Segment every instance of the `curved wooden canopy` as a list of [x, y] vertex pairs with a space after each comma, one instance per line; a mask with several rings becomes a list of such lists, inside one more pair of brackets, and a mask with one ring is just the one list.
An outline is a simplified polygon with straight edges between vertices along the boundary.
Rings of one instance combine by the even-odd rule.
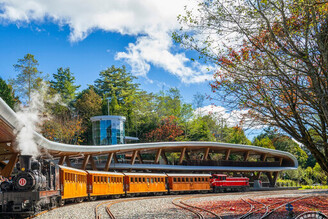
[[[274, 172], [289, 169], [294, 169], [298, 167], [298, 162], [294, 156], [286, 152], [248, 145], [243, 145], [214, 142], [164, 142], [150, 143], [128, 144], [97, 146], [93, 145], [85, 146], [64, 144], [50, 141], [38, 133], [34, 131], [34, 140], [44, 156], [51, 155], [52, 157], [62, 159], [58, 162], [62, 165], [65, 160], [69, 166], [70, 159], [78, 157], [84, 158], [82, 169], [85, 169], [90, 159], [93, 162], [94, 155], [104, 155], [109, 156], [103, 168], [108, 171], [111, 162], [114, 158], [115, 164], [110, 168], [121, 169], [157, 169], [188, 170], [211, 171], [215, 170], [226, 171], [261, 171]], [[0, 98], [0, 161], [3, 165], [16, 162], [19, 150], [15, 141], [15, 134], [19, 128], [23, 126], [16, 113]], [[172, 152], [178, 153], [180, 157], [176, 164], [167, 162], [166, 153], [173, 153]], [[229, 160], [231, 154], [240, 155], [242, 160], [236, 163]], [[222, 161], [211, 161], [211, 157], [214, 153], [223, 155]], [[151, 154], [152, 162], [143, 162], [141, 154]], [[130, 156], [122, 162], [118, 162], [117, 154], [123, 154]], [[196, 163], [190, 156], [195, 154], [202, 157]], [[2, 169], [1, 174], [10, 172], [10, 167]], [[249, 159], [252, 157], [258, 157], [252, 163]], [[162, 164], [159, 160], [163, 160]]]

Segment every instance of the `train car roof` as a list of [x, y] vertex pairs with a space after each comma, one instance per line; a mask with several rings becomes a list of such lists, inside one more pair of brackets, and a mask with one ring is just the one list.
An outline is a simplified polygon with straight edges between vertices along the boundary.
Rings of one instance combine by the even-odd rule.
[[168, 172], [167, 176], [180, 177], [178, 176], [183, 177], [211, 177], [211, 174], [178, 174], [180, 173], [170, 174]]
[[102, 174], [111, 175], [115, 175], [124, 176], [124, 174], [116, 172], [112, 172], [102, 171], [97, 171], [87, 170], [85, 171], [91, 174]]
[[71, 170], [83, 173], [88, 173], [86, 171], [74, 168], [60, 165], [57, 165], [62, 169], [64, 169]]
[[156, 173], [123, 173], [124, 175], [129, 176], [166, 176], [166, 174]]

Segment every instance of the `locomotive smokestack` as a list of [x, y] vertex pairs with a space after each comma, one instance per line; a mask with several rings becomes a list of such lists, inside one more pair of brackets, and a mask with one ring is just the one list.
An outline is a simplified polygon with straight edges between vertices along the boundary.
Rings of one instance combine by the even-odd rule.
[[20, 167], [21, 171], [26, 171], [31, 170], [31, 161], [32, 155], [21, 155], [19, 159], [20, 163]]

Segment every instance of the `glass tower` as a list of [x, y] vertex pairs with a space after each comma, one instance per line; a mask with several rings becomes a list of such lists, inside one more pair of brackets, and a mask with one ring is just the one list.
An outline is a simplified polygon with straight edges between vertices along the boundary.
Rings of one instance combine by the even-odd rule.
[[125, 134], [124, 123], [126, 119], [124, 116], [96, 116], [91, 118], [92, 125], [93, 143], [96, 145], [107, 145], [124, 144]]

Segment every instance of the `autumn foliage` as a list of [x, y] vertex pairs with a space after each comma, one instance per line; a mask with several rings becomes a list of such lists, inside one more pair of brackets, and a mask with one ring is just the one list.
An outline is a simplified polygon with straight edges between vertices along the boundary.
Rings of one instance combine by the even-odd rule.
[[178, 124], [177, 122], [177, 118], [174, 116], [167, 116], [169, 117], [164, 117], [157, 128], [145, 134], [145, 140], [148, 142], [161, 142], [176, 141], [176, 139], [184, 133], [182, 129]]

